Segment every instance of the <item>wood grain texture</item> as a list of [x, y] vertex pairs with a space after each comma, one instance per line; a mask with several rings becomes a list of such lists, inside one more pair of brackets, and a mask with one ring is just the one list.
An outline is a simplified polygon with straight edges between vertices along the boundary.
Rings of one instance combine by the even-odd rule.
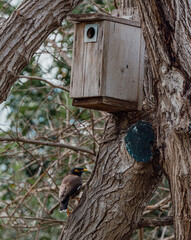
[[[103, 81], [101, 69], [102, 69], [102, 57], [104, 49], [103, 48], [103, 42], [104, 26], [104, 22], [95, 22], [98, 26], [98, 31], [97, 42], [93, 43], [87, 43], [86, 42], [84, 51], [85, 53], [83, 61], [84, 61], [83, 69], [84, 73], [83, 86], [83, 96], [86, 97], [95, 96], [99, 96], [101, 91], [101, 82]], [[89, 22], [92, 23], [94, 23], [93, 22]]]
[[83, 107], [86, 108], [93, 109], [110, 112], [111, 113], [125, 112], [132, 111], [137, 111], [137, 107], [138, 107], [136, 103], [120, 100], [114, 98], [104, 97], [95, 97], [91, 98], [77, 98], [73, 100], [73, 106]]
[[[126, 107], [123, 109], [123, 105], [119, 108], [127, 112], [128, 105], [130, 112], [138, 103], [140, 111], [142, 105], [144, 66], [144, 51], [145, 47], [140, 28], [125, 24], [114, 21], [115, 22], [109, 20], [113, 18], [100, 17], [99, 22], [97, 15], [93, 14], [94, 18], [90, 15], [91, 20], [95, 18], [95, 22], [91, 21], [83, 22], [89, 17], [86, 15], [78, 18], [73, 16], [72, 20], [77, 19], [81, 22], [76, 24], [74, 51], [72, 74], [72, 81], [70, 91], [70, 97], [75, 99], [80, 98], [101, 97], [112, 98], [118, 100], [127, 101]], [[98, 33], [97, 42], [88, 43], [84, 41], [84, 37], [85, 27], [87, 23], [90, 24], [94, 23], [98, 25]], [[99, 106], [88, 104], [88, 108], [93, 107], [91, 108], [107, 111], [107, 108], [101, 106], [101, 101]], [[108, 112], [112, 112], [113, 110], [108, 108]], [[132, 108], [130, 105], [132, 102]]]
[[[190, 56], [191, 50], [190, 40], [191, 32], [191, 8], [190, 1], [138, 0], [142, 22], [152, 76], [151, 80], [156, 104], [152, 111], [149, 110], [138, 116], [129, 114], [123, 119], [123, 115], [115, 115], [108, 123], [96, 162], [95, 168], [79, 206], [70, 217], [64, 239], [129, 239], [132, 232], [136, 227], [146, 203], [150, 198], [160, 179], [151, 165], [145, 166], [135, 163], [126, 153], [123, 146], [123, 135], [129, 125], [142, 118], [147, 114], [148, 120], [155, 121], [155, 129], [157, 144], [161, 157], [161, 162], [169, 179], [173, 196], [173, 203], [176, 239], [183, 239], [190, 240], [191, 236], [191, 213], [190, 193], [191, 145], [189, 127], [191, 120], [191, 109], [190, 105], [191, 93], [190, 83], [191, 69], [191, 60]], [[36, 50], [51, 31], [60, 25], [62, 19], [79, 1], [65, 1], [56, 1], [28, 0], [23, 2], [19, 9], [19, 15], [15, 13], [1, 25], [0, 34], [1, 43], [0, 52], [0, 68], [1, 72], [0, 89], [0, 101], [5, 100], [10, 89], [16, 79], [19, 72], [27, 63]]]
[[49, 0], [46, 1], [42, 0], [24, 0], [15, 12], [6, 20], [3, 23], [0, 27], [0, 70], [1, 74], [0, 79], [0, 103], [6, 99], [11, 87], [17, 79], [18, 75], [21, 71], [29, 62], [31, 58], [35, 52], [40, 46], [50, 33], [61, 25], [62, 21], [66, 16], [77, 4], [81, 2], [80, 0], [73, 0], [75, 1], [67, 0], [66, 1], [60, 0], [51, 1]]
[[138, 226], [138, 228], [150, 227], [165, 226], [173, 225], [173, 217], [171, 216], [167, 216], [169, 217], [152, 218], [143, 218], [139, 221]]
[[161, 156], [161, 162], [169, 180], [173, 203], [175, 239], [183, 239], [187, 240], [191, 239], [191, 204], [190, 200], [191, 188], [189, 177], [191, 173], [191, 146], [189, 125], [191, 121], [191, 48], [190, 40], [191, 34], [191, 4], [189, 0], [180, 1], [164, 0], [158, 1], [156, 0], [138, 1], [143, 29], [153, 80], [153, 90], [154, 96], [158, 103], [156, 119], [157, 119], [158, 131], [157, 143]]
[[191, 172], [191, 142], [189, 134], [182, 134], [180, 135], [172, 132], [168, 133], [168, 137], [166, 137], [165, 143], [168, 144], [165, 150], [165, 157], [164, 168], [168, 175], [170, 182], [171, 192], [173, 205], [174, 217], [174, 224], [176, 239], [184, 239], [188, 240], [191, 239], [191, 178], [190, 180]]
[[[85, 24], [76, 24], [75, 27], [75, 33], [73, 49], [72, 68], [71, 76], [70, 91], [70, 97], [72, 98], [76, 96], [77, 97], [83, 96], [84, 75], [83, 69], [84, 57], [84, 46], [85, 48], [84, 41], [84, 32], [83, 30], [85, 26]], [[78, 51], [78, 49], [79, 48], [82, 50]]]
[[131, 20], [124, 18], [117, 18], [119, 17], [111, 16], [107, 15], [98, 13], [95, 13], [91, 14], [72, 14], [68, 16], [68, 20], [70, 21], [79, 22], [100, 21], [107, 20], [105, 21], [110, 21], [123, 24], [132, 26], [140, 28], [140, 22], [135, 20]]
[[77, 24], [76, 27], [74, 47], [73, 65], [72, 69], [70, 93], [70, 98], [76, 98], [89, 97], [100, 96], [101, 89], [102, 73], [101, 71], [102, 67], [103, 42], [103, 30], [104, 22], [96, 22], [98, 25], [98, 35], [97, 42], [89, 43], [84, 43], [84, 31], [86, 23]]
[[[137, 2], [139, 6], [140, 14], [148, 56], [148, 63], [147, 70], [144, 81], [145, 99], [145, 106], [143, 115], [139, 115], [137, 119], [142, 119], [142, 117], [147, 115], [148, 119], [155, 127], [156, 142], [160, 155], [160, 162], [169, 180], [172, 195], [174, 219], [175, 239], [182, 240], [191, 240], [191, 205], [190, 201], [191, 191], [190, 174], [191, 176], [191, 144], [190, 137], [191, 109], [191, 60], [190, 56], [191, 50], [190, 40], [191, 32], [191, 6], [190, 1], [186, 0], [182, 1], [150, 0], [141, 0]], [[130, 235], [131, 229], [138, 225], [136, 221], [142, 213], [138, 210], [142, 203], [137, 196], [137, 190], [139, 190], [139, 181], [134, 171], [134, 167], [125, 171], [128, 175], [118, 174], [118, 169], [122, 163], [127, 166], [129, 160], [125, 163], [123, 159], [128, 159], [128, 156], [124, 157], [121, 151], [120, 133], [126, 121], [115, 115], [116, 121], [116, 126], [114, 131], [111, 130], [113, 126], [111, 122], [108, 123], [104, 139], [101, 145], [95, 168], [81, 203], [69, 220], [68, 227], [65, 239], [73, 239], [75, 233], [75, 227], [78, 227], [77, 223], [84, 222], [78, 226], [85, 235], [81, 235], [82, 239], [130, 239]], [[147, 187], [141, 186], [140, 192], [145, 194], [143, 197], [143, 202], [150, 189], [150, 183], [154, 188], [155, 181], [151, 180], [146, 183]], [[123, 194], [120, 190], [120, 184], [114, 184], [118, 179], [127, 184], [123, 186], [127, 199], [123, 198]], [[124, 210], [127, 214], [127, 219], [125, 230], [123, 230], [123, 218]], [[106, 193], [102, 195], [99, 189], [99, 184]], [[97, 220], [95, 227], [91, 220], [95, 218], [95, 215]], [[114, 214], [121, 209], [120, 217]], [[136, 206], [135, 210], [131, 204], [132, 200]], [[90, 199], [90, 205], [89, 207], [86, 198]], [[115, 186], [118, 186], [119, 191], [115, 191]], [[130, 122], [130, 114], [126, 117]], [[120, 204], [121, 195], [123, 204]], [[128, 180], [133, 184], [129, 185]], [[139, 174], [142, 174], [139, 168]], [[115, 170], [115, 179], [113, 174]]]
[[132, 27], [117, 23], [110, 22], [110, 29], [108, 37], [107, 35], [108, 40], [108, 44], [106, 49], [107, 53], [106, 70], [107, 72], [105, 82], [105, 96], [110, 97], [114, 97], [118, 99], [131, 101], [132, 102], [138, 102], [138, 98], [139, 90], [138, 86], [139, 78], [139, 71], [140, 65], [139, 61], [140, 55], [140, 47], [141, 29]]
[[87, 240], [91, 239], [98, 240], [102, 239], [103, 240], [124, 240], [129, 239], [133, 231], [136, 227], [146, 203], [150, 198], [155, 190], [161, 178], [160, 172], [158, 172], [154, 169], [152, 164], [141, 164], [134, 161], [127, 152], [124, 143], [124, 138], [127, 127], [137, 120], [138, 115], [135, 113], [129, 116], [129, 120], [127, 120], [127, 115], [123, 114], [115, 115], [107, 122], [106, 131], [101, 143], [94, 170], [88, 183], [79, 205], [70, 216], [67, 225], [67, 230], [64, 235], [63, 239], [66, 240]]

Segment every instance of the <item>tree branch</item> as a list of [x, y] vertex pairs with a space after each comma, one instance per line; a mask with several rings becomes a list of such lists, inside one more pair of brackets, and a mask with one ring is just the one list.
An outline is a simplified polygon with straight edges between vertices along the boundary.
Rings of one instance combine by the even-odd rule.
[[74, 146], [68, 144], [60, 143], [56, 143], [44, 141], [31, 140], [23, 138], [18, 137], [16, 138], [0, 137], [0, 141], [11, 142], [20, 142], [32, 144], [39, 145], [55, 147], [67, 148], [78, 152], [78, 151], [85, 152], [92, 155], [95, 155], [92, 151], [86, 148]]
[[[107, 123], [106, 126], [104, 135], [100, 143], [99, 153], [96, 158], [95, 167], [91, 176], [84, 190], [80, 203], [73, 212], [68, 220], [65, 233], [61, 240], [69, 240], [102, 239], [104, 240], [109, 239], [130, 239], [131, 234], [137, 227], [135, 223], [138, 223], [146, 203], [150, 200], [151, 196], [157, 187], [161, 179], [162, 172], [158, 169], [154, 169], [151, 163], [147, 164], [143, 163], [137, 163], [127, 152], [124, 141], [124, 132], [128, 127], [129, 121], [135, 121], [140, 115], [138, 113], [130, 115], [128, 112], [128, 120], [124, 121], [127, 116], [121, 114], [112, 116]], [[121, 126], [123, 126], [123, 131], [119, 130]], [[153, 161], [153, 162], [157, 161], [156, 156]], [[129, 119], [131, 115], [132, 120]]]
[[61, 26], [62, 21], [73, 8], [83, 0], [53, 0], [24, 0], [14, 13], [10, 17], [5, 20], [0, 28], [0, 40], [1, 44], [0, 49], [0, 70], [1, 74], [0, 79], [0, 103], [6, 99], [9, 92], [12, 86], [17, 79], [19, 74], [24, 67], [28, 64], [31, 58], [36, 51], [52, 31]]
[[[34, 76], [28, 76], [21, 75], [17, 76], [20, 78], [24, 78], [32, 80], [39, 80], [44, 82], [55, 88], [59, 88], [68, 92], [69, 92], [69, 87], [62, 86], [60, 85], [56, 85], [49, 81], [43, 78]], [[59, 82], [61, 82], [60, 80]]]
[[106, 11], [106, 10], [102, 8], [92, 0], [91, 0], [92, 4], [96, 6], [100, 11], [99, 10], [100, 13], [104, 12], [106, 14], [110, 15], [112, 14]]
[[153, 218], [142, 218], [139, 222], [137, 226], [137, 228], [150, 227], [165, 226], [173, 225], [173, 217], [171, 216], [167, 216], [169, 217]]

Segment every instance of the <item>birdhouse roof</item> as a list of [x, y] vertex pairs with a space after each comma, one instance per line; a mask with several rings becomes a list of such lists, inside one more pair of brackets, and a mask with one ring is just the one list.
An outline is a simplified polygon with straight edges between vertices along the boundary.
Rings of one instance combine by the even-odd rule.
[[94, 14], [76, 14], [68, 15], [68, 19], [69, 21], [78, 22], [85, 22], [102, 21], [109, 21], [119, 23], [136, 27], [140, 28], [141, 27], [140, 22], [132, 20], [131, 20], [124, 18], [112, 16], [104, 14], [96, 13], [92, 13]]

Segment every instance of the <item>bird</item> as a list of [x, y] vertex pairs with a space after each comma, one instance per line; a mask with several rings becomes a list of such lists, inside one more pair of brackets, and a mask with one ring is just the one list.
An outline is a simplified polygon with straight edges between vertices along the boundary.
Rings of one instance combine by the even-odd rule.
[[70, 171], [70, 172], [62, 181], [59, 191], [60, 208], [60, 212], [67, 210], [68, 215], [69, 217], [70, 211], [69, 213], [68, 207], [69, 199], [71, 198], [75, 198], [80, 192], [82, 184], [82, 181], [81, 176], [84, 171], [88, 171], [88, 169], [82, 168], [75, 168]]

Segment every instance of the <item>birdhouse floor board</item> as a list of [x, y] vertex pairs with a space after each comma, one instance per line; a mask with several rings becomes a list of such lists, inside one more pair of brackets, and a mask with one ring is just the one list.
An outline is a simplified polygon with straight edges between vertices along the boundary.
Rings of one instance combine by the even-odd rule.
[[103, 14], [98, 13], [95, 13], [91, 14], [72, 14], [68, 16], [68, 20], [70, 21], [77, 22], [81, 22], [98, 21], [104, 21], [102, 20], [110, 21], [118, 23], [120, 23], [136, 27], [140, 28], [140, 22], [132, 20], [131, 20], [124, 18], [111, 16]]
[[74, 106], [86, 108], [90, 109], [94, 109], [102, 111], [104, 111], [112, 113], [132, 111], [137, 111], [137, 103], [128, 102], [128, 101], [119, 100], [114, 98], [104, 97], [92, 97], [90, 98], [75, 98], [73, 101], [72, 105]]

